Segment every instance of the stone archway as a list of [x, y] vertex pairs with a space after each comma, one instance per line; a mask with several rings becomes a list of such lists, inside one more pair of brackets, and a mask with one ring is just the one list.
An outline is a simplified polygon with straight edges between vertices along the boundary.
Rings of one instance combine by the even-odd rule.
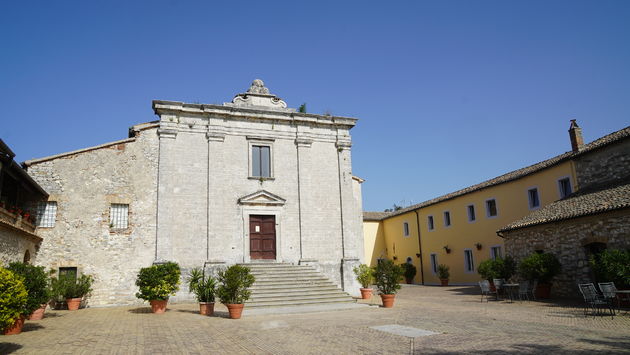
[[25, 264], [30, 264], [31, 257], [30, 252], [28, 249], [25, 252], [23, 260], [24, 265]]

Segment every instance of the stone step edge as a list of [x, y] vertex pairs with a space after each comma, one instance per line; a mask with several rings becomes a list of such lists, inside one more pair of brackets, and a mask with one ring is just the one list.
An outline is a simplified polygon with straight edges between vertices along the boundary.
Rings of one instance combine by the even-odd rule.
[[345, 303], [356, 303], [355, 299], [343, 299], [335, 300], [331, 299], [324, 301], [313, 300], [297, 301], [283, 301], [275, 302], [269, 301], [253, 303], [245, 303], [246, 307], [258, 307], [285, 306], [289, 306], [309, 304], [322, 304]]

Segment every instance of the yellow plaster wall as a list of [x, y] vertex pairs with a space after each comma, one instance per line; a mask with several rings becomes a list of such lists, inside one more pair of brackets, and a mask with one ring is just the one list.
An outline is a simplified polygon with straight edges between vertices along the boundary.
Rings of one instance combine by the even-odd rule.
[[[558, 179], [570, 176], [572, 187], [575, 191], [575, 178], [569, 161], [516, 180], [484, 189], [420, 209], [419, 216], [425, 284], [439, 284], [439, 278], [431, 272], [430, 253], [437, 253], [438, 264], [445, 264], [450, 266], [450, 284], [473, 284], [481, 279], [476, 271], [480, 262], [489, 258], [492, 246], [500, 245], [504, 256], [503, 240], [495, 234], [498, 229], [532, 212], [529, 208], [528, 189], [537, 186], [541, 207], [559, 199]], [[416, 216], [414, 211], [392, 217], [382, 221], [388, 259], [397, 256], [396, 264], [404, 263], [407, 257], [412, 257], [414, 265], [419, 268], [419, 258], [415, 257], [419, 251]], [[472, 249], [475, 269], [471, 274], [464, 271], [464, 249]], [[486, 215], [485, 200], [495, 198], [497, 204], [498, 216], [490, 219]], [[467, 207], [470, 203], [475, 206], [476, 221], [468, 222]], [[444, 227], [443, 211], [450, 211], [451, 219], [451, 227]], [[409, 224], [410, 237], [403, 237], [403, 224], [406, 220]], [[429, 232], [427, 219], [428, 215], [433, 215], [435, 228]], [[414, 282], [421, 282], [420, 269]], [[443, 247], [447, 245], [452, 249], [448, 255]], [[481, 251], [476, 249], [475, 243], [482, 243]]]
[[384, 233], [383, 232], [383, 225], [381, 221], [363, 221], [364, 243], [364, 249], [365, 263], [370, 266], [376, 266], [378, 258], [383, 258], [387, 257], [386, 250]]

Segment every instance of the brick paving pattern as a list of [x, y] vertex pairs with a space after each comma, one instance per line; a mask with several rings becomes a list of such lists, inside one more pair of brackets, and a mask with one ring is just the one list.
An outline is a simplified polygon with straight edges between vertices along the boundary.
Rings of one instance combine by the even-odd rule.
[[[165, 315], [151, 315], [148, 305], [144, 307], [93, 308], [76, 311], [47, 311], [46, 318], [41, 321], [28, 321], [22, 334], [14, 336], [0, 336], [0, 353], [33, 354], [331, 354], [377, 354], [522, 353], [529, 354], [540, 353], [555, 354], [630, 353], [630, 312], [614, 317], [585, 317], [580, 309], [565, 303], [492, 301], [481, 303], [474, 287], [444, 287], [405, 286], [400, 292], [393, 309], [379, 308], [380, 298], [359, 302], [374, 305], [361, 308], [330, 312], [265, 315], [246, 315], [240, 320], [227, 319], [227, 310], [221, 305], [216, 305], [217, 317], [205, 317], [197, 314], [198, 307], [194, 304], [171, 305]], [[411, 338], [376, 330], [369, 327], [395, 324], [436, 332], [440, 334]]]

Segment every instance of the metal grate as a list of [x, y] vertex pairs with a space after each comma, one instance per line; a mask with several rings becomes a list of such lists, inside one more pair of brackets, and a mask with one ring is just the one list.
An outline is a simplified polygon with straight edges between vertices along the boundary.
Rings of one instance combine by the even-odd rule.
[[55, 226], [56, 215], [57, 209], [57, 202], [53, 201], [49, 201], [47, 202], [42, 202], [37, 205], [37, 227], [46, 227], [50, 228]]
[[112, 204], [110, 208], [110, 228], [115, 229], [126, 229], [128, 226], [128, 216], [129, 204]]

